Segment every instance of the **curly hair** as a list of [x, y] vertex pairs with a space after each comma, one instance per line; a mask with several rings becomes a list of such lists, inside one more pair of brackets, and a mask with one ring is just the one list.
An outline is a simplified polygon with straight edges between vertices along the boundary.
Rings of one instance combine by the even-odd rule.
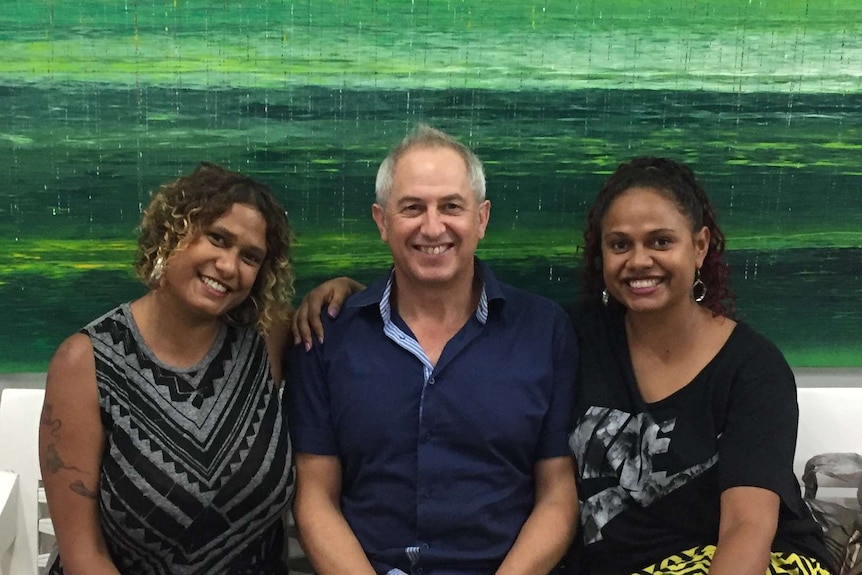
[[287, 321], [291, 312], [291, 301], [294, 294], [293, 277], [289, 251], [293, 236], [292, 231], [283, 209], [267, 187], [251, 178], [207, 162], [202, 162], [193, 172], [161, 185], [152, 196], [151, 202], [143, 213], [134, 266], [138, 277], [151, 289], [157, 287], [159, 273], [153, 270], [169, 263], [171, 255], [196, 237], [237, 203], [251, 206], [260, 212], [266, 223], [265, 241], [266, 254], [249, 295], [244, 301], [224, 314], [224, 320], [237, 325], [256, 325], [265, 333], [278, 323]]
[[588, 213], [584, 237], [583, 264], [584, 296], [589, 297], [598, 296], [605, 287], [602, 270], [602, 255], [601, 250], [602, 222], [613, 201], [622, 193], [634, 187], [645, 187], [657, 190], [676, 204], [682, 214], [690, 221], [693, 233], [706, 226], [710, 233], [708, 250], [700, 270], [707, 292], [701, 304], [715, 314], [729, 315], [733, 313], [735, 296], [729, 286], [729, 269], [723, 257], [725, 246], [725, 237], [717, 222], [716, 214], [704, 189], [697, 180], [691, 169], [685, 165], [666, 158], [656, 157], [639, 157], [619, 166], [602, 187]]

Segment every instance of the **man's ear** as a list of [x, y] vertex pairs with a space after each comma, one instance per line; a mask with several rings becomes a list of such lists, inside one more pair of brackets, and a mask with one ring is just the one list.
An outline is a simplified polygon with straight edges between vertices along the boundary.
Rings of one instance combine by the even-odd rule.
[[491, 204], [489, 200], [485, 200], [478, 205], [479, 221], [479, 238], [483, 240], [485, 233], [489, 221]]
[[387, 238], [385, 217], [385, 211], [383, 207], [376, 203], [372, 204], [372, 216], [378, 228], [381, 238], [382, 242], [387, 242]]

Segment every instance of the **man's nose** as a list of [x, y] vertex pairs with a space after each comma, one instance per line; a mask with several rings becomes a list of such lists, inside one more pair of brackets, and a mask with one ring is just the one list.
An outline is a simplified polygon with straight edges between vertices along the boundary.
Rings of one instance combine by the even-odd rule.
[[443, 234], [446, 228], [442, 215], [435, 207], [426, 211], [423, 217], [422, 232], [426, 237], [437, 237]]

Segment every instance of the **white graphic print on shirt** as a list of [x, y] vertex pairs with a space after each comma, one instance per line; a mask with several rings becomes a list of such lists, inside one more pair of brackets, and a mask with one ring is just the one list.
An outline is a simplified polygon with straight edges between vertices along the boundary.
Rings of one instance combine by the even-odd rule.
[[578, 462], [580, 476], [583, 481], [593, 478], [617, 478], [618, 483], [595, 494], [582, 503], [582, 521], [585, 543], [589, 544], [602, 540], [602, 530], [609, 521], [635, 504], [646, 507], [711, 468], [718, 460], [717, 453], [705, 461], [668, 476], [667, 470], [655, 469], [654, 456], [667, 453], [671, 440], [669, 436], [677, 422], [674, 418], [657, 424], [648, 413], [631, 414], [615, 409], [600, 407], [590, 407], [579, 421], [569, 440], [570, 447]]

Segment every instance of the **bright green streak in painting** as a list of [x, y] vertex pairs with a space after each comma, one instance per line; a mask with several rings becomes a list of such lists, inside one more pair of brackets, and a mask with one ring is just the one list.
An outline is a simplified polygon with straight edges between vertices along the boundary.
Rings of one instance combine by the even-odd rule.
[[180, 85], [187, 88], [224, 87], [281, 88], [295, 85], [379, 89], [433, 88], [532, 89], [569, 90], [583, 88], [850, 93], [862, 90], [853, 69], [862, 59], [862, 4], [856, 0], [716, 0], [698, 3], [681, 0], [570, 1], [522, 2], [517, 0], [444, 2], [358, 1], [159, 2], [85, 2], [13, 2], [0, 15], [0, 82], [103, 82], [118, 85]]

